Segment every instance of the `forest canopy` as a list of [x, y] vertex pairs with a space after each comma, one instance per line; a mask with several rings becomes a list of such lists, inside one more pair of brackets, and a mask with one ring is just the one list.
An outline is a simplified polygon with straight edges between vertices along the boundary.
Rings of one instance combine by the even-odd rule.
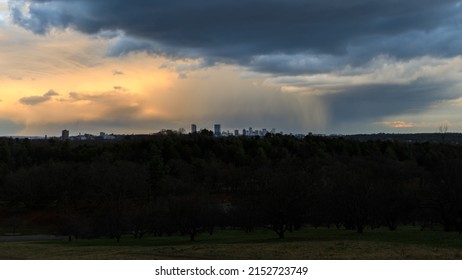
[[82, 141], [0, 139], [0, 226], [11, 231], [21, 228], [41, 228], [53, 233], [79, 238], [111, 237], [118, 240], [128, 233], [139, 239], [148, 234], [159, 236], [180, 233], [193, 240], [202, 232], [213, 233], [214, 227], [239, 228], [249, 232], [257, 228], [267, 228], [273, 230], [279, 238], [284, 238], [287, 233], [305, 226], [335, 226], [362, 232], [367, 227], [388, 227], [391, 231], [404, 224], [417, 224], [422, 227], [438, 227], [447, 231], [462, 231], [462, 181], [458, 179], [462, 171], [462, 146], [441, 143], [409, 143], [394, 141], [360, 141], [339, 137], [306, 136], [302, 138], [286, 135], [268, 135], [264, 137], [214, 137], [207, 133], [184, 135], [170, 133], [141, 137], [131, 137], [110, 141]]

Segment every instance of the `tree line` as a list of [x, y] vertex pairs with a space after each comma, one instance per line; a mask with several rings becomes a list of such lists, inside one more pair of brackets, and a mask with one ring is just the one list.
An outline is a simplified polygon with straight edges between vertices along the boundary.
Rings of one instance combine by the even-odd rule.
[[441, 143], [410, 143], [386, 141], [359, 141], [343, 138], [308, 136], [302, 138], [286, 135], [268, 135], [264, 137], [236, 137], [216, 138], [206, 132], [187, 135], [168, 133], [143, 137], [133, 137], [112, 141], [77, 141], [0, 139], [0, 227], [11, 231], [26, 227], [44, 229], [57, 234], [68, 235], [69, 239], [107, 237], [119, 240], [124, 235], [130, 234], [137, 239], [149, 234], [156, 236], [182, 234], [193, 240], [201, 233], [213, 234], [215, 228], [233, 228], [251, 232], [257, 228], [267, 228], [275, 232], [279, 238], [284, 238], [288, 232], [299, 229], [304, 226], [344, 228], [362, 233], [365, 228], [386, 227], [393, 231], [403, 224], [458, 232], [462, 232], [462, 180], [458, 179], [462, 171], [462, 146]]

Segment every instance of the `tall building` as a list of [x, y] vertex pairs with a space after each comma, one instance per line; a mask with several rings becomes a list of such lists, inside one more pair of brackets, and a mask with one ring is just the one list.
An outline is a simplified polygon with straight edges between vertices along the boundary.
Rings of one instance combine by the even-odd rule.
[[235, 130], [234, 132], [234, 136], [237, 136], [235, 137], [239, 136], [239, 130]]
[[215, 124], [214, 127], [214, 135], [218, 137], [222, 136], [221, 135], [221, 125], [219, 124]]
[[63, 130], [62, 133], [62, 140], [68, 140], [69, 138], [69, 130]]
[[191, 133], [193, 134], [197, 133], [197, 125], [196, 124], [192, 124], [191, 127]]

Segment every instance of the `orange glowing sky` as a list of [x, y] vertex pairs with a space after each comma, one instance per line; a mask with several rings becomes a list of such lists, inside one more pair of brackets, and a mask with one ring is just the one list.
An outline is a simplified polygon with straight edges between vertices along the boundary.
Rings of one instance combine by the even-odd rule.
[[[292, 97], [284, 97], [278, 86], [264, 85], [264, 77], [243, 77], [242, 70], [235, 66], [219, 65], [213, 67], [196, 69], [195, 65], [200, 62], [192, 60], [173, 60], [144, 53], [137, 53], [119, 57], [109, 57], [104, 54], [112, 42], [111, 39], [89, 37], [70, 30], [54, 32], [45, 36], [34, 35], [20, 27], [9, 25], [0, 30], [0, 53], [2, 93], [0, 108], [0, 113], [4, 119], [15, 124], [10, 133], [24, 135], [59, 134], [60, 129], [68, 128], [75, 133], [82, 132], [96, 133], [102, 131], [121, 133], [150, 133], [164, 128], [171, 129], [188, 128], [191, 123], [198, 123], [199, 127], [210, 129], [215, 122], [226, 122], [226, 118], [232, 118], [242, 112], [251, 117], [255, 117], [256, 123], [249, 119], [249, 125], [266, 125], [257, 115], [269, 110], [277, 111], [279, 106], [285, 110], [289, 106], [297, 105], [298, 101]], [[307, 118], [306, 113], [294, 116], [294, 122], [304, 122], [303, 118]], [[52, 91], [57, 94], [43, 99], [48, 91]], [[234, 109], [227, 105], [232, 104], [239, 107]], [[309, 117], [317, 118], [313, 112]], [[285, 104], [277, 104], [282, 100]], [[319, 126], [323, 120], [319, 119]]]
[[[119, 36], [89, 35], [71, 28], [50, 28], [46, 34], [36, 34], [14, 23], [6, 0], [0, 0], [0, 135], [59, 135], [62, 129], [69, 129], [73, 135], [80, 133], [150, 133], [165, 129], [189, 128], [191, 123], [197, 123], [200, 128], [212, 128], [214, 123], [221, 123], [224, 129], [265, 128], [294, 132], [337, 133], [423, 131], [433, 133], [442, 122], [449, 124], [450, 130], [462, 129], [459, 113], [462, 103], [457, 95], [461, 88], [462, 57], [458, 55], [443, 57], [424, 55], [405, 60], [396, 59], [387, 55], [378, 55], [360, 66], [345, 65], [336, 69], [320, 70], [316, 73], [281, 73], [258, 70], [259, 63], [290, 61], [292, 67], [302, 67], [306, 64], [317, 64], [326, 57], [297, 54], [254, 55], [249, 63], [219, 62], [205, 65], [202, 58], [185, 58], [139, 51], [118, 55], [108, 55], [111, 48], [118, 44]], [[364, 118], [357, 112], [363, 99], [370, 104], [374, 100], [366, 97], [378, 88], [390, 96], [389, 100], [397, 96], [389, 84], [412, 94], [415, 90], [410, 88], [440, 90], [436, 85], [451, 84], [442, 90], [450, 93], [440, 100], [430, 100], [420, 109], [419, 105], [381, 112], [380, 103], [375, 110], [364, 110]]]

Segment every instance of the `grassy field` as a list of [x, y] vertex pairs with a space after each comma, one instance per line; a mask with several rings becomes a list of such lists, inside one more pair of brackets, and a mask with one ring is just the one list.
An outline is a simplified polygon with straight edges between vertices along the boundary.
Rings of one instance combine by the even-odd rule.
[[278, 240], [273, 232], [262, 230], [247, 234], [241, 231], [234, 230], [218, 231], [211, 236], [207, 234], [200, 235], [196, 242], [189, 242], [187, 237], [182, 236], [164, 237], [148, 237], [141, 240], [135, 240], [128, 236], [124, 237], [119, 244], [110, 239], [65, 241], [0, 242], [0, 259], [67, 259], [71, 260], [78, 259], [133, 259], [137, 260], [154, 259], [288, 259], [462, 259], [462, 237], [455, 233], [450, 233], [439, 231], [421, 231], [417, 228], [408, 227], [392, 232], [383, 229], [369, 230], [362, 234], [358, 234], [352, 231], [332, 229], [315, 229], [311, 228], [287, 234], [286, 240]]

